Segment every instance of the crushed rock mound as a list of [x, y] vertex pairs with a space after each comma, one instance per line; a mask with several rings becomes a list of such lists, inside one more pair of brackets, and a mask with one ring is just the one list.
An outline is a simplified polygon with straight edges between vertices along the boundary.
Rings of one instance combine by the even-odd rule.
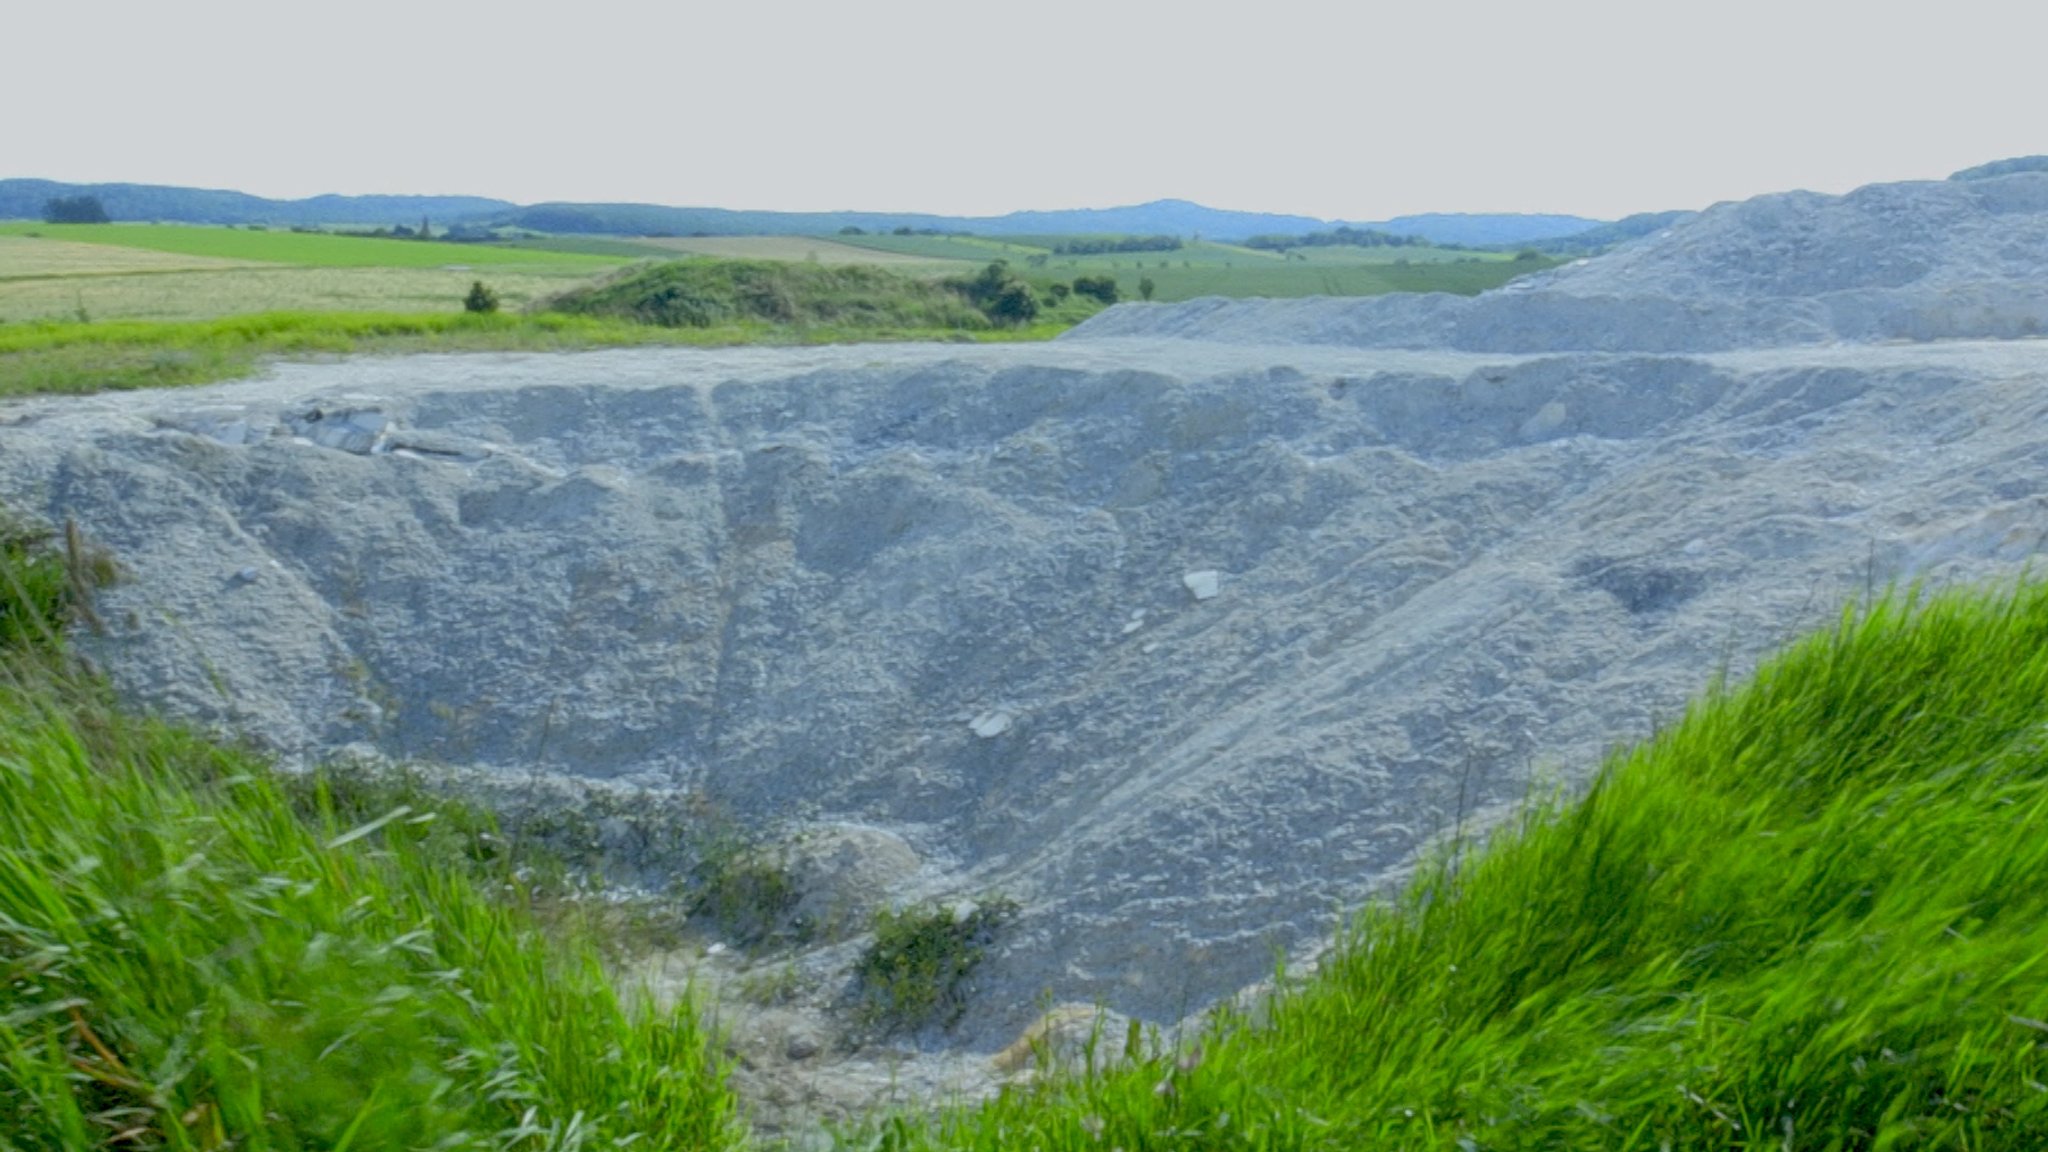
[[1601, 257], [1515, 281], [1501, 290], [1468, 299], [1439, 294], [1303, 300], [1201, 300], [1175, 305], [1127, 305], [1109, 310], [1068, 334], [1067, 340], [1141, 335], [1252, 343], [1305, 343], [1501, 352], [1612, 351], [1678, 352], [1897, 340], [2004, 339], [2048, 335], [2048, 173], [2022, 172], [1986, 179], [1873, 185], [1839, 197], [1794, 191], [1723, 205]]

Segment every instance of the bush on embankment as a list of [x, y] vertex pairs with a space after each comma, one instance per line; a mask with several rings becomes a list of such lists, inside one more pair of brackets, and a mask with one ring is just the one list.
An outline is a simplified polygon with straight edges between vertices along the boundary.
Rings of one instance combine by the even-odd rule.
[[870, 266], [743, 260], [687, 260], [636, 268], [606, 282], [569, 291], [545, 303], [546, 310], [670, 328], [703, 328], [749, 323], [799, 327], [894, 330], [985, 330], [996, 326], [957, 289], [941, 281], [913, 278]]

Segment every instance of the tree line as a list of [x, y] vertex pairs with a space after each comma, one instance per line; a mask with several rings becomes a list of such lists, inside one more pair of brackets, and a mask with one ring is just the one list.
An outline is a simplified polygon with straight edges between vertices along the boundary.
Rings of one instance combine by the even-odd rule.
[[1419, 236], [1406, 236], [1373, 229], [1363, 229], [1341, 226], [1333, 230], [1296, 235], [1257, 235], [1244, 242], [1246, 247], [1271, 251], [1285, 251], [1295, 248], [1345, 246], [1369, 248], [1386, 247], [1433, 247], [1427, 239]]
[[1143, 252], [1177, 251], [1183, 247], [1182, 239], [1174, 236], [1156, 235], [1150, 236], [1081, 237], [1058, 242], [1053, 249], [1055, 255], [1090, 255]]

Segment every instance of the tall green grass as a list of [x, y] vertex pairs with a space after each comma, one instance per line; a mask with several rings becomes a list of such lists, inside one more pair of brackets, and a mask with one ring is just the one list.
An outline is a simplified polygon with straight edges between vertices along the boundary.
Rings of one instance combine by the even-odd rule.
[[1790, 650], [1738, 690], [1709, 692], [1676, 727], [1611, 762], [1582, 800], [1541, 807], [1478, 852], [1436, 863], [1396, 902], [1361, 915], [1317, 974], [1278, 996], [1257, 1023], [1224, 1018], [1191, 1049], [1092, 1079], [1051, 1079], [925, 1129], [902, 1123], [884, 1135], [891, 1148], [1068, 1149], [2041, 1149], [2048, 1143], [2048, 587], [2007, 594], [1887, 598]]
[[0, 649], [0, 1149], [419, 1149], [728, 1148], [740, 1134], [720, 1061], [687, 1011], [666, 1011], [613, 989], [593, 941], [559, 918], [537, 918], [518, 875], [488, 858], [451, 852], [433, 810], [399, 806], [367, 819], [322, 787], [293, 800], [262, 761], [117, 711], [98, 684], [65, 662], [56, 638], [69, 596], [25, 536], [0, 549], [0, 599], [20, 632], [42, 631], [42, 641]]

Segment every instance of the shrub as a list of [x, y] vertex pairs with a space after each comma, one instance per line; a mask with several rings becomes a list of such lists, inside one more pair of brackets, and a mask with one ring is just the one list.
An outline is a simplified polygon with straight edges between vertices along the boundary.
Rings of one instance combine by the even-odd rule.
[[476, 314], [494, 313], [499, 310], [500, 302], [498, 295], [479, 280], [474, 282], [464, 300], [465, 311]]
[[1148, 302], [1152, 300], [1156, 289], [1156, 283], [1149, 277], [1144, 277], [1140, 279], [1138, 287], [1141, 298]]
[[871, 266], [700, 259], [636, 268], [614, 279], [553, 298], [546, 306], [550, 311], [615, 318], [668, 328], [705, 328], [723, 325], [771, 324], [798, 328], [822, 325], [864, 329], [987, 329], [989, 320], [965, 300], [956, 284], [916, 279]]
[[1093, 298], [1105, 305], [1115, 304], [1119, 298], [1119, 291], [1114, 277], [1106, 275], [1077, 276], [1072, 283], [1072, 291], [1076, 294]]
[[1006, 326], [1020, 326], [1035, 319], [1038, 312], [1038, 301], [1030, 286], [1013, 272], [1005, 261], [998, 260], [991, 263], [973, 277], [947, 282], [968, 299], [993, 323]]
[[714, 835], [692, 877], [691, 914], [709, 918], [724, 934], [743, 946], [756, 945], [781, 936], [800, 942], [810, 936], [806, 926], [792, 919], [802, 894], [782, 851], [751, 845], [734, 835]]
[[950, 906], [927, 906], [894, 911], [884, 909], [876, 914], [873, 940], [862, 954], [855, 968], [859, 1000], [858, 1016], [862, 1024], [886, 1033], [898, 1029], [914, 1029], [935, 1022], [951, 1026], [966, 1008], [966, 983], [1001, 929], [1016, 917], [1020, 907], [1011, 899], [997, 897], [985, 900], [964, 915]]

